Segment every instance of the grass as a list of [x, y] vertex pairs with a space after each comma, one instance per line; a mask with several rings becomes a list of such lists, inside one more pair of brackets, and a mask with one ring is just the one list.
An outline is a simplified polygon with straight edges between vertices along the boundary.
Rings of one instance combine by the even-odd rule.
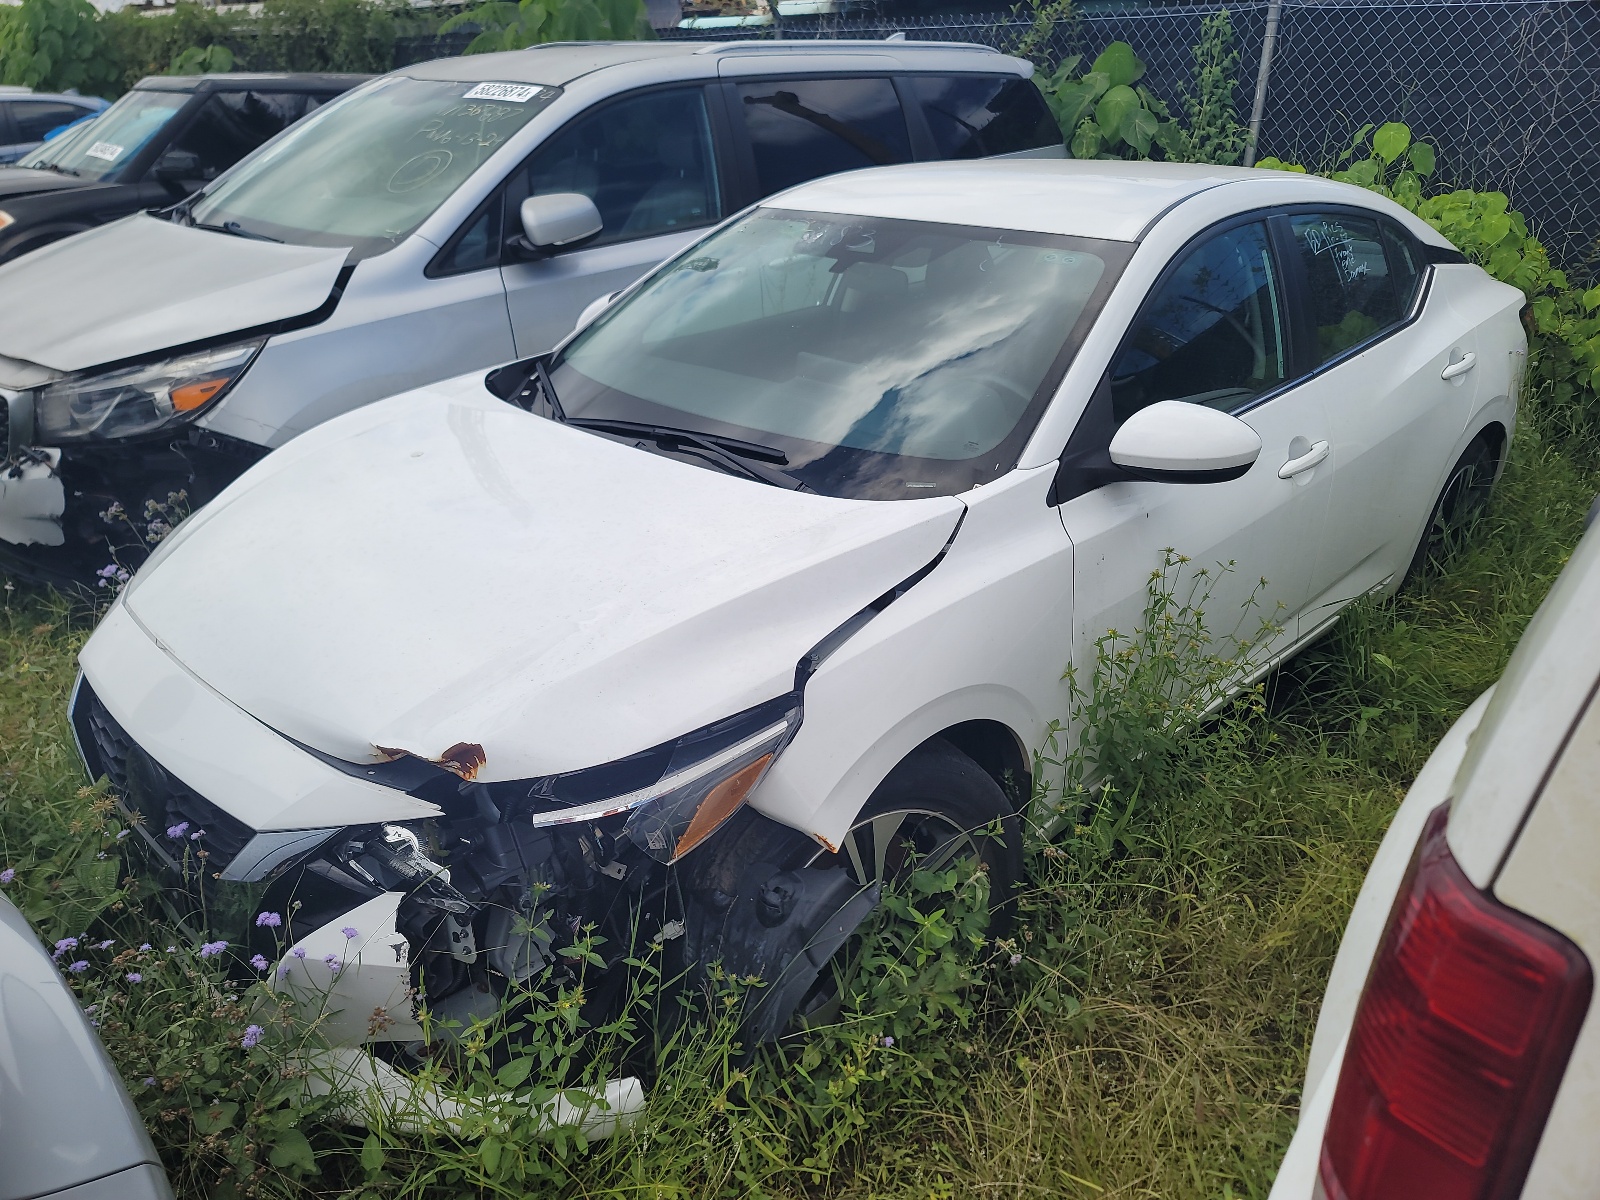
[[[693, 1044], [656, 1084], [649, 1119], [636, 1135], [592, 1148], [531, 1148], [541, 1195], [913, 1198], [985, 1196], [1264, 1197], [1294, 1125], [1300, 1080], [1326, 976], [1365, 869], [1407, 786], [1446, 727], [1494, 679], [1575, 542], [1600, 474], [1525, 428], [1479, 536], [1448, 567], [1396, 602], [1353, 610], [1327, 638], [1200, 732], [1149, 778], [1114, 795], [1063, 844], [1034, 848], [1036, 886], [1022, 899], [1014, 941], [968, 968], [959, 1011], [903, 1025], [891, 1052], [877, 1026], [866, 1036], [822, 1038], [799, 1060], [736, 1072], [714, 1044]], [[8, 893], [51, 938], [133, 920], [116, 890], [102, 798], [82, 780], [62, 713], [87, 620], [58, 601], [12, 596], [0, 612], [0, 865], [18, 869]], [[521, 1195], [529, 1185], [497, 1181], [475, 1144], [321, 1132], [312, 1169], [287, 1154], [228, 1184], [249, 1195]], [[136, 1092], [184, 1195], [214, 1194], [192, 1146], [195, 1102], [181, 1112], [163, 1087]], [[131, 1079], [143, 1074], [128, 1036], [106, 1039]], [[261, 1074], [238, 1086], [267, 1087]]]

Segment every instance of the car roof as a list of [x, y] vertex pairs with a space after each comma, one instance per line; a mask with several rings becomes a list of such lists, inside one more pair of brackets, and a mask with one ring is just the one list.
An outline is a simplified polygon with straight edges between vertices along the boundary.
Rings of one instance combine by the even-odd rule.
[[[787, 59], [786, 68], [796, 59], [813, 54], [836, 60], [839, 56], [871, 56], [879, 60], [872, 65], [879, 68], [885, 55], [901, 58], [934, 53], [966, 52], [994, 59], [996, 69], [1009, 60], [991, 47], [965, 43], [849, 40], [734, 40], [711, 42], [673, 39], [669, 41], [550, 43], [521, 50], [445, 58], [402, 68], [397, 73], [417, 78], [456, 81], [502, 81], [561, 86], [599, 70], [653, 60], [682, 59], [700, 56], [708, 59], [706, 75], [716, 75], [716, 60], [726, 57], [770, 56]], [[832, 62], [827, 70], [840, 69]]]
[[299, 91], [338, 91], [347, 90], [373, 77], [368, 74], [326, 73], [241, 73], [230, 73], [181, 76], [150, 76], [140, 79], [134, 86], [134, 90], [184, 92], [195, 92], [203, 89], [213, 91], [243, 91], [269, 87], [280, 90]]
[[30, 89], [20, 87], [14, 88], [0, 88], [0, 100], [11, 100], [64, 102], [89, 106], [106, 107], [108, 102], [98, 97], [71, 93], [37, 92]]
[[771, 207], [1010, 229], [1134, 242], [1161, 215], [1186, 199], [1223, 184], [1260, 177], [1264, 172], [1241, 168], [1193, 164], [1031, 158], [926, 163], [846, 173], [804, 183], [762, 202]]

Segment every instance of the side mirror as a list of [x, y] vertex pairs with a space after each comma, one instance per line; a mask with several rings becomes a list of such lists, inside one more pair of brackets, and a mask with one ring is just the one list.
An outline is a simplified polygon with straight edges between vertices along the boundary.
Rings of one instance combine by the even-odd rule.
[[1195, 404], [1171, 400], [1150, 405], [1129, 417], [1112, 438], [1108, 452], [1113, 463], [1135, 477], [1162, 482], [1189, 483], [1223, 482], [1244, 476], [1262, 451], [1258, 434], [1237, 417]]
[[524, 237], [529, 246], [539, 250], [548, 250], [573, 244], [598, 234], [603, 229], [603, 221], [594, 203], [588, 196], [578, 193], [554, 193], [529, 197], [522, 202], [519, 213]]
[[598, 298], [585, 307], [580, 314], [574, 326], [574, 332], [584, 329], [606, 310], [622, 292], [616, 291]]
[[159, 157], [151, 169], [152, 176], [163, 185], [183, 190], [185, 194], [198, 188], [204, 182], [203, 171], [198, 155], [191, 151], [170, 148]]

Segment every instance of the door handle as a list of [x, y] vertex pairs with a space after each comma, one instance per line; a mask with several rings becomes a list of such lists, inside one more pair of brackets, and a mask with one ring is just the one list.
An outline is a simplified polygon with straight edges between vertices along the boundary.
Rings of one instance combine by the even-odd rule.
[[1289, 479], [1316, 466], [1325, 460], [1330, 452], [1330, 443], [1325, 440], [1314, 443], [1308, 452], [1284, 463], [1278, 470], [1278, 478]]
[[1446, 366], [1441, 373], [1441, 379], [1450, 380], [1458, 377], [1473, 369], [1476, 363], [1475, 352], [1466, 352], [1461, 359]]

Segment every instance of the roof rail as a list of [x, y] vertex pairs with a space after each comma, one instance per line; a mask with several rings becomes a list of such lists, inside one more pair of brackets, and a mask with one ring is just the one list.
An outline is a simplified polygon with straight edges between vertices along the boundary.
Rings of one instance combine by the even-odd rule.
[[898, 52], [909, 49], [928, 50], [973, 50], [997, 54], [1003, 53], [991, 46], [975, 43], [943, 41], [908, 41], [901, 36], [892, 35], [882, 40], [874, 39], [732, 39], [708, 44], [694, 51], [696, 55], [737, 53], [742, 55], [753, 52], [788, 54], [809, 52], [836, 52], [840, 50], [883, 50], [886, 42], [893, 42], [893, 48]]

